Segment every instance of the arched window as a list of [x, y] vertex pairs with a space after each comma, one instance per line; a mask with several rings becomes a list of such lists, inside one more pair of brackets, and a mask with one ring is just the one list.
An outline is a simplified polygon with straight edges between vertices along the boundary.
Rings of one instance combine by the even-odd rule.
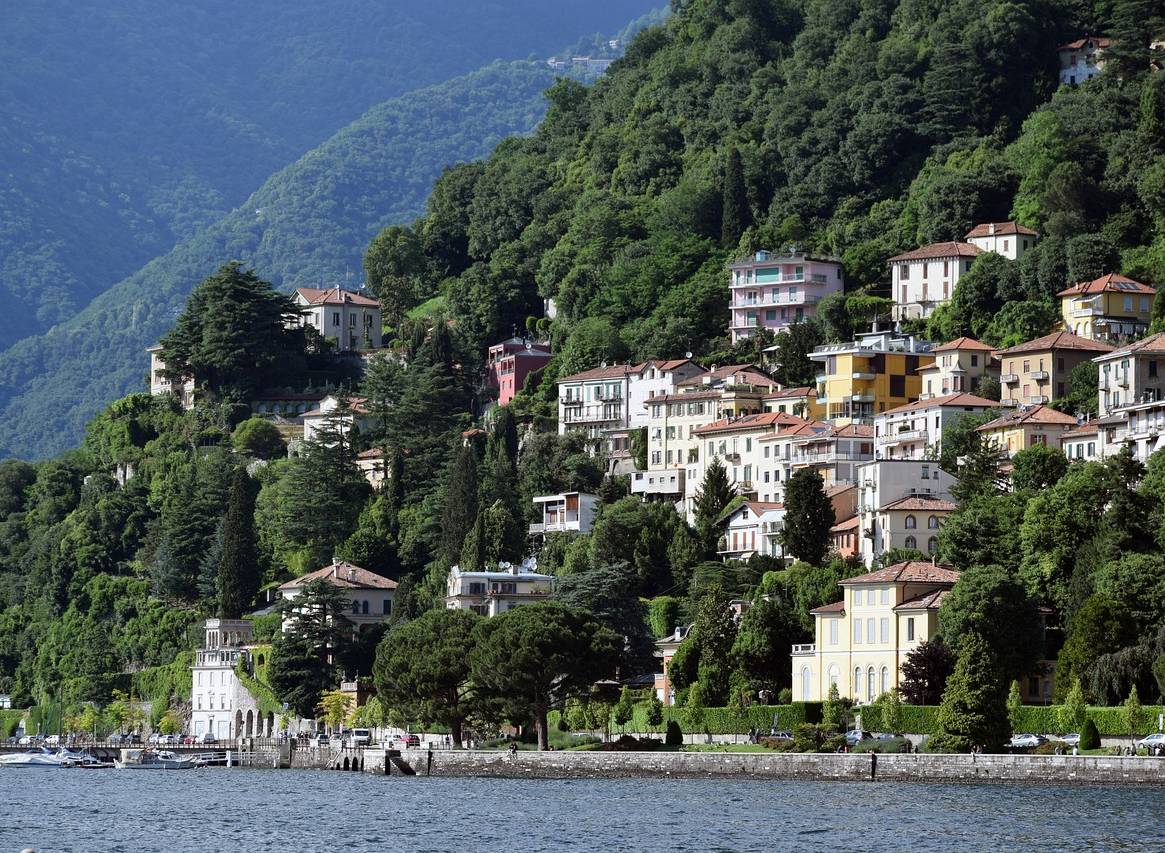
[[932, 536], [928, 539], [927, 546], [927, 554], [933, 555], [937, 553], [937, 538]]
[[916, 518], [912, 515], [907, 515], [905, 519], [905, 529], [916, 529]]
[[362, 603], [362, 615], [369, 615], [369, 603], [366, 599]]
[[360, 615], [360, 603], [354, 599], [352, 602], [352, 615]]
[[859, 699], [862, 691], [862, 671], [860, 665], [854, 669], [854, 690], [853, 695], [855, 699]]
[[809, 701], [811, 693], [811, 676], [810, 669], [806, 666], [804, 666], [801, 671], [802, 691], [802, 701]]
[[875, 700], [877, 696], [876, 689], [876, 675], [874, 667], [870, 666], [867, 672], [867, 699], [871, 702]]
[[917, 542], [914, 536], [906, 536], [904, 542], [904, 547], [907, 549], [917, 549]]
[[880, 693], [883, 694], [887, 693], [890, 689], [889, 678], [889, 671], [887, 666], [882, 666], [880, 674]]
[[937, 516], [931, 515], [928, 519], [928, 528], [934, 530], [939, 529], [939, 520]]

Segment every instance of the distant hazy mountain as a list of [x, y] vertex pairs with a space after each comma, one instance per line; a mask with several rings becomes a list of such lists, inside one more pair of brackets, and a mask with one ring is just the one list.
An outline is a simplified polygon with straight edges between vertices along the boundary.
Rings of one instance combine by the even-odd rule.
[[409, 221], [420, 214], [432, 183], [445, 165], [483, 157], [506, 135], [532, 131], [546, 108], [541, 92], [553, 82], [554, 74], [542, 61], [495, 62], [478, 71], [381, 104], [288, 167], [273, 175], [237, 209], [196, 233], [104, 293], [76, 317], [35, 338], [25, 339], [0, 356], [0, 456], [41, 457], [77, 445], [86, 421], [109, 401], [143, 385], [146, 364], [143, 350], [172, 324], [192, 286], [228, 259], [244, 259], [263, 276], [281, 285], [334, 282], [350, 269], [359, 281], [363, 249], [386, 224]]
[[261, 182], [379, 102], [472, 71], [496, 59], [518, 59], [544, 53], [590, 30], [614, 31], [650, 7], [650, 0], [325, 0], [185, 0], [181, 3], [152, 0], [8, 0], [0, 5], [0, 303], [0, 348], [66, 319], [115, 282], [239, 205]]

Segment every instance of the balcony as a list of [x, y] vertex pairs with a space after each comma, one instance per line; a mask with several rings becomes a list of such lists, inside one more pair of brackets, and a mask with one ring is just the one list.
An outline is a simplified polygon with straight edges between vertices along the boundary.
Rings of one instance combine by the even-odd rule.
[[1103, 315], [1103, 310], [1099, 308], [1093, 308], [1079, 308], [1071, 310], [1071, 316], [1075, 318], [1097, 317]]
[[1014, 373], [1009, 373], [1007, 374], [1002, 374], [1000, 377], [1000, 382], [1003, 384], [1013, 384], [1018, 382], [1018, 375]]
[[792, 646], [792, 656], [809, 656], [816, 655], [816, 643], [811, 644], [797, 644]]
[[568, 407], [575, 407], [582, 406], [584, 402], [581, 398], [560, 398], [561, 405]]
[[876, 374], [871, 372], [852, 372], [852, 380], [872, 381], [876, 378]]
[[873, 403], [875, 399], [875, 395], [872, 391], [860, 394], [856, 394], [849, 397], [849, 402], [860, 403]]
[[1048, 380], [1049, 376], [1049, 372], [1040, 370], [1029, 373], [1030, 377], [1033, 381], [1044, 381]]
[[883, 446], [896, 444], [910, 441], [925, 440], [928, 436], [926, 429], [911, 429], [892, 433], [878, 437], [876, 443]]
[[1049, 397], [1044, 395], [1033, 395], [1025, 398], [1026, 404], [1029, 405], [1045, 405], [1049, 403]]

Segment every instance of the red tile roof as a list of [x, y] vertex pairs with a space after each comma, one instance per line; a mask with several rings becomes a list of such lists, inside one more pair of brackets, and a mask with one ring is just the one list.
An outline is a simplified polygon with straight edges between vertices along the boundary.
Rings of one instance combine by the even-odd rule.
[[1115, 348], [1107, 344], [1077, 335], [1067, 331], [1058, 331], [999, 352], [1000, 357], [1032, 352], [1041, 352], [1059, 349], [1099, 352], [1110, 352]]
[[1067, 431], [1061, 435], [1061, 440], [1080, 438], [1085, 438], [1089, 436], [1094, 436], [1098, 434], [1099, 429], [1095, 422], [1089, 422], [1075, 429]]
[[1077, 421], [1075, 416], [1060, 412], [1043, 405], [1022, 409], [1015, 410], [978, 427], [977, 431], [985, 431], [1025, 424], [1076, 425]]
[[[359, 415], [365, 415], [370, 413], [365, 404], [369, 401], [366, 397], [349, 397], [344, 399], [346, 400], [347, 406], [352, 413]], [[327, 415], [337, 411], [337, 409], [332, 409], [325, 411], [321, 408], [317, 408], [303, 413], [302, 417], [319, 417]]]
[[[723, 366], [690, 378], [677, 383], [677, 387], [722, 383], [727, 384], [750, 384], [775, 386], [776, 382], [755, 365], [749, 363]], [[735, 379], [734, 383], [728, 381]]]
[[868, 573], [839, 581], [842, 586], [875, 583], [919, 583], [954, 584], [959, 576], [959, 572], [947, 566], [924, 561], [906, 561]]
[[889, 258], [889, 263], [931, 259], [969, 257], [973, 257], [985, 251], [974, 244], [957, 241], [930, 244]]
[[614, 365], [597, 367], [578, 373], [561, 377], [557, 380], [559, 384], [570, 381], [580, 381], [623, 378], [630, 374], [639, 372], [644, 364], [633, 365], [619, 364]]
[[826, 422], [818, 421], [808, 421], [800, 425], [781, 430], [777, 433], [773, 433], [759, 437], [757, 441], [767, 441], [794, 436], [800, 437], [826, 435], [832, 430], [832, 426]]
[[704, 435], [725, 432], [773, 427], [799, 427], [809, 423], [805, 419], [782, 412], [752, 414], [722, 419], [708, 425], [694, 429], [693, 434]]
[[816, 608], [810, 611], [811, 614], [844, 613], [844, 601], [840, 601]]
[[1057, 293], [1057, 297], [1067, 297], [1094, 294], [1104, 292], [1116, 292], [1147, 295], [1155, 295], [1155, 289], [1149, 286], [1119, 274], [1111, 273], [1088, 282], [1079, 282]]
[[1104, 360], [1137, 354], [1165, 354], [1165, 333], [1156, 333], [1140, 340], [1124, 345], [1110, 353], [1097, 358]]
[[794, 387], [782, 389], [765, 395], [764, 400], [787, 398], [792, 397], [804, 397], [816, 394], [816, 389], [811, 386], [803, 386], [801, 387]]
[[298, 589], [315, 580], [324, 580], [338, 587], [360, 589], [397, 589], [397, 582], [345, 561], [338, 561], [282, 584], [278, 589], [285, 590]]
[[971, 337], [963, 336], [935, 348], [933, 352], [941, 352], [961, 350], [974, 350], [992, 352], [996, 349]]
[[379, 308], [379, 302], [375, 299], [337, 287], [326, 289], [319, 289], [303, 287], [296, 289], [296, 293], [309, 305], [339, 305], [348, 304], [366, 307]]
[[878, 511], [918, 511], [941, 512], [952, 512], [957, 509], [957, 505], [945, 499], [914, 496], [916, 497], [905, 497], [882, 506]]
[[894, 408], [882, 413], [884, 415], [924, 409], [939, 406], [972, 407], [981, 407], [988, 408], [1001, 406], [1000, 402], [987, 399], [968, 393], [956, 393], [943, 396], [920, 400]]
[[892, 608], [896, 611], [901, 610], [936, 610], [940, 608], [943, 602], [950, 592], [948, 589], [939, 589], [907, 600]]
[[860, 522], [860, 516], [854, 515], [835, 524], [830, 528], [830, 533], [840, 533], [849, 531], [859, 526]]
[[1086, 37], [1061, 45], [1058, 49], [1059, 51], [1076, 50], [1083, 48], [1087, 42], [1091, 42], [1098, 48], [1104, 48], [1112, 45], [1112, 40], [1105, 37]]
[[[1039, 233], [1013, 221], [996, 223], [982, 223], [977, 225], [965, 235], [965, 239], [993, 236], [1015, 234], [1038, 237]], [[994, 233], [990, 230], [994, 224]]]

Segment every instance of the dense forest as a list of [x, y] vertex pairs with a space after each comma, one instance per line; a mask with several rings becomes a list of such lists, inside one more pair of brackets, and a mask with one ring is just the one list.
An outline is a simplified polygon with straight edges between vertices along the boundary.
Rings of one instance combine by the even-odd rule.
[[[564, 78], [547, 89], [547, 115], [531, 135], [505, 139], [487, 159], [446, 169], [414, 224], [389, 226], [371, 241], [364, 261], [368, 285], [385, 303], [392, 355], [375, 359], [358, 387], [373, 422], [364, 433], [327, 432], [286, 459], [277, 436], [248, 416], [247, 388], [233, 380], [253, 355], [240, 345], [259, 321], [269, 333], [262, 363], [284, 366], [270, 384], [302, 387], [317, 353], [310, 341], [285, 339], [269, 311], [279, 302], [262, 278], [230, 264], [204, 280], [162, 342], [177, 365], [192, 367], [202, 402], [191, 413], [140, 393], [117, 401], [90, 423], [83, 448], [39, 465], [10, 461], [0, 467], [6, 608], [0, 618], [0, 687], [27, 699], [105, 700], [191, 642], [185, 627], [220, 609], [242, 564], [226, 554], [254, 553], [252, 591], [341, 557], [401, 581], [391, 630], [438, 606], [450, 565], [478, 566], [522, 557], [532, 496], [570, 488], [597, 492], [602, 504], [593, 534], [547, 541], [539, 566], [560, 576], [559, 603], [586, 611], [626, 642], [611, 664], [623, 674], [644, 672], [650, 640], [688, 619], [697, 627], [675, 663], [676, 686], [706, 704], [788, 687], [787, 644], [806, 640], [812, 608], [838, 599], [838, 581], [860, 570], [810, 542], [792, 567], [715, 561], [715, 522], [732, 496], [727, 480], [704, 482], [694, 528], [667, 506], [638, 502], [578, 435], [557, 435], [552, 410], [555, 377], [607, 359], [696, 356], [754, 358], [754, 341], [733, 352], [728, 345], [724, 261], [738, 252], [793, 243], [843, 257], [851, 289], [814, 322], [779, 341], [777, 372], [796, 378], [806, 367], [796, 348], [845, 336], [880, 303], [886, 256], [928, 240], [957, 239], [976, 221], [1014, 217], [1045, 235], [1039, 249], [1014, 266], [981, 258], [954, 291], [953, 305], [920, 331], [1025, 340], [1047, 330], [1050, 292], [1100, 266], [1154, 282], [1165, 280], [1161, 177], [1165, 174], [1165, 75], [1150, 73], [1150, 38], [1165, 25], [1159, 3], [980, 3], [696, 0], [674, 3], [670, 20], [639, 35], [607, 75], [590, 87]], [[1061, 685], [1099, 703], [1160, 694], [1165, 676], [1162, 458], [1145, 468], [1127, 456], [1075, 466], [1043, 447], [1014, 459], [1013, 492], [1000, 488], [1000, 455], [964, 427], [957, 512], [940, 535], [940, 555], [965, 572], [940, 617], [944, 638], [957, 652], [963, 639], [1000, 679], [1023, 676], [1041, 653], [1060, 656]], [[464, 439], [485, 346], [531, 321], [555, 343], [554, 361], [474, 440]], [[1103, 74], [1079, 88], [1057, 88], [1055, 47], [1072, 36], [1098, 31], [1119, 38]], [[278, 677], [310, 656], [310, 638], [294, 637], [277, 655], [272, 685], [297, 707], [309, 708], [336, 672], [323, 673], [306, 697]], [[392, 476], [384, 492], [370, 493], [353, 460], [362, 448], [381, 448]], [[724, 597], [761, 591], [773, 598], [737, 627], [726, 616]], [[1033, 631], [1039, 606], [1066, 632], [1062, 650], [1043, 648]], [[544, 297], [556, 300], [558, 319], [540, 319]], [[199, 338], [200, 323], [225, 330], [219, 338]], [[368, 661], [368, 648], [353, 648], [348, 659]], [[110, 474], [134, 471], [123, 487]]]
[[271, 174], [292, 162], [377, 103], [469, 72], [495, 60], [538, 57], [590, 30], [613, 31], [651, 7], [643, 0], [557, 3], [552, 7], [523, 0], [489, 5], [453, 0], [385, 4], [371, 0], [341, 0], [324, 8], [304, 1], [235, 3], [207, 0], [175, 6], [118, 0], [96, 4], [28, 0], [6, 4], [0, 16], [0, 61], [7, 70], [0, 83], [0, 173], [5, 180], [0, 206], [0, 349], [69, 318], [99, 293], [237, 206]]

